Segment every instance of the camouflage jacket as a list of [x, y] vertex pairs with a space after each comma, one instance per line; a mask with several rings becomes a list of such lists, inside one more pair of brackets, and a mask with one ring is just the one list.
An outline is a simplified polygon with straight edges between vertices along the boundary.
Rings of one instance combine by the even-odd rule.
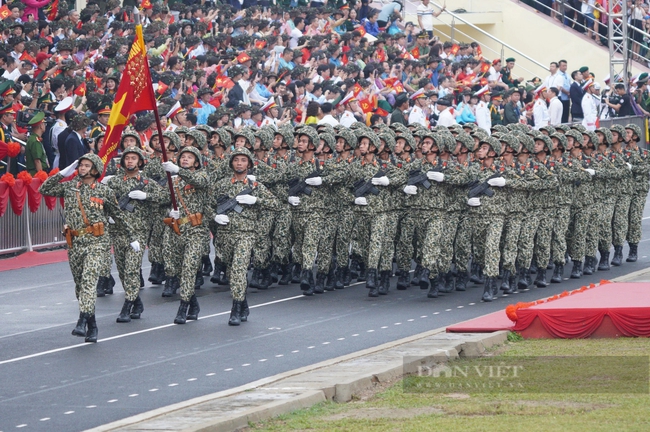
[[[215, 214], [210, 205], [211, 203], [209, 178], [206, 170], [202, 169], [192, 171], [181, 167], [177, 175], [172, 177], [172, 181], [180, 215], [180, 220], [184, 220], [188, 215], [198, 213], [202, 214], [202, 224], [192, 227], [190, 223], [185, 223], [180, 226], [181, 234], [204, 234], [207, 229], [209, 221], [214, 219]], [[169, 188], [163, 188], [166, 196], [165, 199], [169, 206], [170, 201], [169, 192]], [[167, 210], [171, 209], [170, 205]]]
[[[492, 197], [485, 195], [480, 196], [481, 206], [469, 207], [470, 214], [477, 216], [502, 215], [503, 216], [507, 215], [509, 211], [509, 198], [506, 190], [502, 187], [490, 187], [494, 193]], [[502, 176], [506, 176], [506, 167], [501, 165], [493, 164], [489, 167], [482, 166], [474, 172], [474, 176], [473, 180], [483, 183], [495, 174]]]
[[638, 147], [633, 149], [628, 147], [625, 151], [627, 156], [628, 162], [632, 164], [633, 188], [634, 193], [647, 194], [650, 188], [650, 155], [648, 151]]
[[555, 202], [559, 184], [558, 176], [556, 174], [555, 166], [551, 166], [552, 170], [547, 167], [547, 161], [541, 162], [536, 159], [531, 159], [529, 163], [529, 168], [532, 172], [539, 180], [535, 186], [534, 190], [529, 195], [530, 210], [540, 210], [544, 211]]
[[348, 187], [350, 175], [350, 167], [354, 161], [354, 157], [350, 157], [346, 159], [338, 157], [334, 157], [326, 161], [324, 168], [327, 174], [322, 181], [327, 184], [331, 189], [334, 208], [340, 210], [353, 208], [354, 196], [351, 189]]
[[354, 211], [363, 214], [374, 214], [387, 212], [394, 208], [394, 192], [397, 188], [402, 189], [406, 185], [407, 175], [406, 171], [398, 169], [395, 165], [374, 158], [373, 162], [367, 162], [364, 160], [357, 160], [350, 165], [350, 173], [348, 185], [353, 193], [355, 182], [364, 181], [370, 181], [382, 169], [389, 180], [389, 186], [375, 186], [379, 193], [376, 195], [370, 193], [365, 196], [368, 205], [364, 206], [358, 205], [354, 205]]
[[236, 180], [235, 177], [221, 179], [215, 186], [212, 206], [215, 210], [217, 206], [217, 200], [222, 197], [233, 198], [249, 186], [253, 191], [249, 194], [258, 198], [254, 205], [240, 205], [242, 210], [240, 214], [234, 210], [227, 213], [230, 221], [227, 225], [218, 225], [218, 230], [224, 232], [259, 232], [258, 222], [262, 218], [263, 212], [267, 214], [276, 211], [280, 209], [280, 203], [266, 187], [261, 183], [256, 181], [252, 182], [247, 179], [240, 181]]
[[526, 213], [529, 209], [529, 198], [530, 190], [534, 188], [537, 180], [527, 163], [523, 164], [513, 161], [510, 165], [503, 162], [501, 164], [505, 169], [503, 177], [506, 179], [506, 185], [503, 189], [509, 198], [508, 214], [519, 213]]
[[595, 200], [602, 202], [611, 202], [615, 201], [617, 196], [616, 194], [617, 182], [621, 179], [624, 174], [624, 172], [616, 167], [609, 156], [609, 150], [604, 153], [596, 153], [592, 159], [592, 163], [596, 172], [593, 181], [593, 191]]
[[441, 191], [444, 195], [446, 199], [445, 207], [447, 211], [467, 211], [467, 186], [472, 181], [475, 176], [475, 172], [479, 168], [474, 164], [461, 164], [456, 161], [450, 161], [442, 171], [445, 177], [443, 182], [440, 183]]
[[289, 182], [293, 181], [297, 179], [302, 182], [309, 175], [316, 171], [318, 171], [323, 179], [323, 184], [320, 186], [308, 186], [311, 190], [311, 195], [304, 194], [298, 195], [301, 201], [298, 206], [292, 206], [292, 211], [301, 213], [306, 212], [325, 212], [333, 206], [333, 201], [331, 189], [327, 184], [324, 178], [327, 174], [324, 168], [325, 162], [313, 159], [308, 161], [299, 160], [289, 164], [284, 173], [284, 179], [283, 181], [287, 198], [289, 197]]
[[584, 169], [595, 169], [591, 158], [583, 154], [576, 157], [569, 156], [565, 163], [568, 168], [573, 170], [576, 176], [574, 181], [572, 201], [571, 204], [573, 208], [580, 208], [592, 206], [593, 200], [594, 183], [592, 176]]
[[612, 192], [615, 196], [624, 195], [630, 195], [633, 191], [632, 174], [627, 165], [627, 156], [625, 151], [616, 152], [612, 150], [609, 154], [609, 157], [613, 164], [620, 172], [621, 176], [619, 180], [612, 184]]
[[[418, 193], [415, 195], [408, 195], [405, 200], [405, 205], [411, 208], [421, 210], [434, 210], [445, 211], [448, 204], [449, 199], [446, 195], [447, 189], [443, 182], [430, 181], [431, 187], [428, 189], [418, 185]], [[453, 162], [443, 161], [438, 158], [431, 163], [424, 158], [415, 160], [410, 167], [411, 170], [419, 169], [426, 174], [428, 171], [435, 170], [443, 172], [453, 166]]]

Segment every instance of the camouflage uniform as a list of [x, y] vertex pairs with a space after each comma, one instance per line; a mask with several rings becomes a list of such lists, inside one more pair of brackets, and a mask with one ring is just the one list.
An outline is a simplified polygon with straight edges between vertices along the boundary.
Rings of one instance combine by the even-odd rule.
[[[643, 211], [647, 195], [650, 188], [649, 176], [650, 172], [650, 159], [648, 151], [633, 144], [627, 146], [626, 151], [628, 154], [628, 160], [632, 165], [632, 176], [633, 190], [631, 198], [628, 221], [628, 230], [626, 239], [630, 247], [630, 255], [628, 261], [636, 261], [637, 246], [641, 239], [641, 230]], [[643, 133], [638, 126], [632, 125], [627, 125], [625, 129], [630, 129], [641, 139], [643, 139]]]
[[574, 192], [572, 201], [570, 221], [567, 233], [568, 253], [571, 258], [577, 265], [581, 265], [584, 260], [585, 255], [586, 239], [587, 233], [590, 227], [590, 217], [592, 213], [592, 205], [594, 193], [593, 177], [582, 169], [594, 169], [592, 159], [583, 154], [576, 158], [570, 157], [567, 162], [570, 168], [576, 169], [580, 177], [575, 180]]
[[[148, 258], [152, 266], [152, 272], [154, 271], [153, 266], [156, 264], [163, 267], [159, 271], [164, 278], [164, 234], [166, 230], [163, 220], [167, 215], [167, 210], [165, 206], [156, 205], [150, 207], [151, 215], [150, 213], [151, 230], [148, 243]], [[157, 183], [163, 188], [167, 188], [167, 178], [166, 173], [162, 168], [161, 159], [157, 157], [152, 157], [147, 162], [142, 172], [143, 176]]]

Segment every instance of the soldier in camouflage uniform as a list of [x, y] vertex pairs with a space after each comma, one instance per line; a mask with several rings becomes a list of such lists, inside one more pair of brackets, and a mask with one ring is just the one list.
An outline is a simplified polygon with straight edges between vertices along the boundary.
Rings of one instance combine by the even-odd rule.
[[[75, 294], [79, 303], [80, 314], [77, 324], [71, 334], [84, 337], [86, 342], [97, 342], [98, 331], [95, 315], [96, 286], [99, 276], [100, 264], [110, 258], [109, 253], [110, 239], [103, 229], [108, 223], [108, 218], [112, 217], [117, 222], [123, 223], [125, 228], [131, 235], [129, 247], [136, 251], [140, 250], [141, 246], [137, 240], [135, 229], [130, 226], [130, 221], [123, 219], [114, 192], [106, 186], [96, 181], [103, 171], [103, 164], [99, 156], [89, 153], [79, 158], [79, 160], [45, 181], [40, 188], [40, 194], [64, 198], [64, 203], [66, 220], [65, 233], [69, 248], [68, 257], [75, 284]], [[78, 166], [78, 175], [72, 181], [61, 183], [62, 179], [72, 174]]]
[[179, 208], [170, 210], [166, 223], [172, 233], [173, 241], [176, 245], [173, 256], [170, 256], [170, 261], [176, 261], [172, 266], [180, 270], [180, 305], [174, 321], [175, 324], [185, 324], [187, 320], [197, 320], [200, 309], [195, 293], [195, 285], [204, 250], [204, 241], [208, 235], [207, 220], [212, 219], [213, 212], [210, 206], [209, 197], [209, 178], [206, 172], [202, 167], [201, 156], [198, 150], [193, 147], [185, 147], [180, 150], [178, 158], [179, 166], [170, 161], [162, 163], [163, 169], [175, 176], [173, 183], [174, 190]]
[[622, 148], [627, 135], [624, 127], [620, 125], [615, 125], [610, 128], [614, 139], [611, 149], [610, 157], [613, 163], [623, 174], [622, 180], [618, 183], [618, 188], [612, 222], [612, 241], [615, 251], [610, 265], [619, 266], [622, 264], [623, 255], [622, 248], [628, 232], [629, 212], [630, 204], [633, 192], [632, 165], [629, 161], [629, 154]]
[[[241, 206], [241, 212], [229, 210], [221, 212], [217, 206], [217, 213], [213, 218], [218, 225], [217, 235], [222, 244], [223, 262], [227, 267], [227, 274], [229, 279], [233, 303], [228, 324], [236, 327], [243, 321], [247, 321], [249, 309], [246, 297], [247, 279], [247, 273], [255, 240], [258, 235], [257, 230], [257, 224], [262, 212], [273, 212], [279, 209], [279, 205], [276, 199], [263, 184], [250, 180], [247, 176], [248, 172], [253, 166], [253, 157], [249, 151], [244, 148], [238, 148], [230, 154], [230, 166], [232, 170], [232, 176], [222, 179], [215, 185], [214, 196], [216, 200], [221, 201], [225, 198], [235, 200], [237, 205]], [[250, 188], [249, 193], [242, 194], [245, 190]]]
[[[165, 193], [158, 183], [151, 181], [138, 172], [144, 167], [145, 159], [140, 149], [136, 147], [128, 147], [122, 153], [120, 164], [125, 173], [123, 176], [115, 176], [108, 182], [108, 186], [112, 189], [121, 205], [123, 220], [128, 220], [130, 227], [137, 231], [129, 232], [124, 224], [117, 222], [111, 229], [111, 238], [114, 248], [115, 260], [121, 281], [125, 291], [125, 301], [117, 321], [119, 323], [129, 322], [133, 319], [139, 319], [144, 309], [143, 303], [139, 296], [140, 282], [139, 278], [144, 250], [149, 232], [149, 224], [154, 209], [158, 208], [158, 203], [164, 199]], [[128, 247], [132, 237], [136, 237], [141, 247], [137, 250]]]
[[626, 148], [628, 155], [628, 160], [632, 166], [632, 174], [633, 192], [631, 198], [628, 221], [628, 230], [626, 238], [629, 245], [629, 253], [626, 262], [636, 262], [638, 258], [638, 244], [641, 239], [641, 230], [643, 211], [647, 195], [650, 188], [649, 176], [650, 170], [650, 158], [647, 150], [640, 148], [638, 143], [643, 139], [644, 135], [639, 126], [633, 124], [629, 124], [625, 127], [627, 134], [628, 142]]

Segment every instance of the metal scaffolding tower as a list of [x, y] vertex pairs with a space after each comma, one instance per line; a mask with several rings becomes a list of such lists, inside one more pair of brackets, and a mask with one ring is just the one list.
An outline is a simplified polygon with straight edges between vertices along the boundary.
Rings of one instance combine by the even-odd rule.
[[627, 4], [627, 0], [610, 0], [608, 3], [608, 9], [609, 17], [608, 21], [610, 74], [610, 78], [612, 85], [617, 81], [616, 76], [620, 77], [625, 85], [628, 81], [629, 53], [627, 17], [628, 17]]

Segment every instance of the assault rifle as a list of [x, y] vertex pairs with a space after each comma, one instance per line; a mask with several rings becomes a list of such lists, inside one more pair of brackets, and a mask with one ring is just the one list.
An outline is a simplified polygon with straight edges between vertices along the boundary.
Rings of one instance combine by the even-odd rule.
[[132, 212], [135, 210], [135, 204], [131, 202], [133, 200], [129, 197], [129, 193], [137, 190], [142, 191], [145, 186], [144, 182], [141, 180], [135, 188], [123, 195], [118, 199], [118, 204], [120, 209], [125, 211]]
[[414, 186], [422, 185], [426, 189], [430, 189], [431, 185], [426, 174], [422, 171], [418, 169], [419, 170], [413, 170], [409, 172], [409, 176], [408, 180], [407, 185], [416, 185]]
[[468, 194], [469, 198], [484, 196], [491, 197], [494, 195], [494, 191], [490, 187], [488, 181], [495, 178], [502, 177], [502, 173], [495, 173], [483, 182], [475, 181], [469, 184], [470, 189]]
[[[372, 179], [365, 181], [367, 180], [360, 179], [354, 183], [353, 188], [353, 193], [355, 198], [364, 197], [370, 193], [374, 195], [379, 195], [379, 189], [372, 184]], [[379, 178], [385, 176], [386, 172], [384, 170], [380, 170], [371, 178]]]
[[[231, 198], [226, 195], [223, 195], [217, 198], [217, 206], [216, 213], [220, 215], [226, 214], [233, 210], [237, 213], [242, 213], [243, 209], [239, 204], [236, 199], [236, 197]], [[248, 187], [235, 196], [247, 195], [251, 194], [254, 190]]]
[[288, 182], [289, 188], [289, 192], [288, 196], [295, 196], [306, 195], [310, 196], [312, 193], [312, 189], [305, 182], [306, 179], [313, 178], [321, 176], [321, 172], [317, 169], [303, 179], [297, 178], [292, 179]]

